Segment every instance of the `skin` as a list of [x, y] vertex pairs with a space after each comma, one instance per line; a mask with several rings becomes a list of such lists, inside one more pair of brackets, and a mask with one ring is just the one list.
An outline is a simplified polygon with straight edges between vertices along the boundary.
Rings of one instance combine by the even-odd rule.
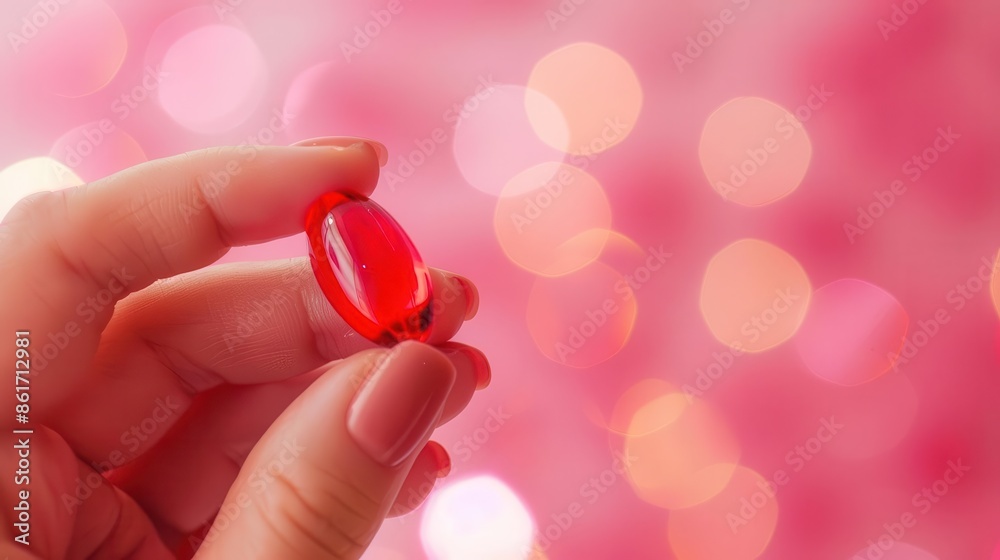
[[[222, 512], [196, 558], [359, 558], [386, 516], [413, 510], [442, 471], [443, 448], [423, 437], [399, 465], [388, 467], [371, 457], [348, 428], [351, 402], [381, 359], [423, 364], [433, 382], [448, 390], [437, 425], [452, 418], [467, 405], [477, 386], [477, 369], [450, 340], [479, 303], [473, 289], [442, 301], [429, 344], [403, 343], [391, 350], [377, 347], [353, 332], [325, 301], [304, 258], [269, 263], [233, 264], [204, 269], [231, 248], [300, 233], [306, 209], [321, 193], [336, 189], [371, 195], [385, 160], [384, 146], [345, 137], [320, 146], [260, 147], [249, 157], [235, 148], [214, 148], [146, 163], [85, 186], [31, 196], [17, 205], [0, 224], [0, 331], [8, 361], [14, 362], [14, 331], [29, 331], [34, 368], [30, 376], [30, 458], [31, 546], [13, 543], [15, 517], [17, 456], [6, 451], [0, 459], [3, 528], [0, 556], [15, 558], [172, 558], [221, 508]], [[0, 392], [3, 430], [25, 428], [14, 421], [15, 387], [9, 375]], [[205, 178], [239, 164], [224, 187], [212, 189]], [[433, 270], [435, 294], [446, 292], [453, 275]]]

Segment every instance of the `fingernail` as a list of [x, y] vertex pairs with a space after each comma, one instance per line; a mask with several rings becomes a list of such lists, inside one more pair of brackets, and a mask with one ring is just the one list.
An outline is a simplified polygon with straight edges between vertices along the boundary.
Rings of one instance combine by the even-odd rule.
[[452, 467], [452, 463], [449, 454], [442, 445], [435, 441], [431, 441], [426, 445], [435, 462], [437, 478], [444, 478], [450, 474]]
[[447, 357], [430, 346], [410, 341], [399, 343], [377, 366], [355, 397], [348, 411], [348, 431], [359, 446], [377, 462], [388, 467], [395, 467], [424, 444], [440, 417], [447, 397], [455, 381], [455, 369]]
[[474, 284], [468, 279], [462, 276], [455, 274], [451, 274], [452, 279], [459, 287], [463, 292], [466, 303], [466, 309], [465, 320], [471, 320], [477, 314], [479, 305], [479, 295], [478, 290]]
[[439, 347], [455, 364], [456, 370], [460, 372], [465, 368], [469, 368], [474, 372], [476, 380], [476, 390], [482, 390], [489, 386], [492, 377], [490, 364], [484, 353], [473, 347], [449, 342]]
[[332, 136], [330, 137], [321, 137], [304, 140], [292, 144], [292, 146], [337, 146], [346, 148], [359, 143], [363, 143], [367, 144], [376, 152], [380, 167], [384, 167], [388, 159], [388, 150], [382, 143], [372, 140], [364, 138], [347, 136]]

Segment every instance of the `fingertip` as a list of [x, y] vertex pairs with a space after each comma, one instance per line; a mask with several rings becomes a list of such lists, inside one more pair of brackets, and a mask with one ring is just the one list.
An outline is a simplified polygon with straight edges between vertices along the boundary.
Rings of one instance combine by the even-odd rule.
[[456, 375], [467, 377], [474, 380], [474, 386], [476, 390], [482, 390], [489, 386], [492, 378], [491, 367], [487, 358], [483, 352], [476, 348], [468, 345], [452, 342], [447, 342], [438, 346], [450, 358], [456, 369]]
[[425, 501], [434, 488], [436, 481], [450, 475], [452, 465], [450, 457], [446, 449], [439, 443], [435, 441], [428, 441], [417, 456], [411, 468], [402, 484], [393, 504], [388, 513], [388, 517], [398, 517], [408, 514], [420, 507]]
[[464, 319], [467, 321], [472, 319], [477, 315], [479, 307], [479, 294], [478, 289], [472, 281], [463, 276], [457, 275], [453, 275], [453, 280], [460, 285], [464, 293], [466, 304], [466, 311]]
[[447, 477], [451, 473], [452, 467], [452, 462], [450, 456], [445, 448], [438, 442], [430, 440], [425, 447], [425, 451], [431, 455], [436, 469], [436, 474], [439, 479]]
[[438, 346], [452, 362], [455, 367], [456, 372], [454, 384], [450, 392], [438, 425], [448, 422], [464, 410], [473, 397], [476, 391], [488, 385], [490, 376], [489, 365], [482, 353], [476, 349], [460, 343], [448, 342]]
[[455, 373], [455, 365], [443, 351], [438, 348], [427, 343], [410, 340], [403, 340], [388, 350], [387, 359], [398, 360], [404, 364], [413, 366], [427, 376], [431, 377], [430, 381], [436, 383], [453, 381]]
[[380, 167], [384, 167], [387, 163], [388, 159], [388, 151], [385, 145], [380, 142], [368, 138], [349, 136], [329, 136], [327, 137], [317, 137], [299, 141], [290, 145], [295, 146], [313, 147], [322, 146], [331, 146], [344, 148], [355, 147], [360, 144], [369, 148], [374, 154], [378, 161]]
[[434, 301], [432, 309], [433, 317], [433, 323], [430, 341], [433, 344], [443, 343], [453, 337], [465, 322], [475, 316], [479, 307], [479, 293], [474, 283], [462, 276], [446, 271], [438, 269], [431, 269], [431, 276]]
[[[455, 379], [455, 367], [441, 351], [419, 342], [403, 342], [390, 349], [365, 350], [318, 370], [318, 377], [281, 415], [258, 442], [246, 460], [223, 508], [232, 507], [243, 492], [254, 491], [259, 497], [210, 544], [204, 558], [248, 557], [248, 550], [266, 558], [326, 557], [332, 549], [340, 557], [358, 559], [398, 497], [400, 487], [414, 471], [412, 467], [423, 452], [422, 467], [418, 472], [435, 481], [444, 464], [437, 448], [425, 449]], [[283, 462], [281, 484], [269, 484], [263, 492], [253, 489], [259, 472], [277, 459]], [[285, 535], [290, 530], [307, 537], [290, 544]]]
[[388, 158], [389, 154], [386, 146], [380, 142], [369, 139], [362, 139], [363, 142], [371, 149], [375, 152], [380, 167], [384, 167], [388, 162]]
[[375, 462], [393, 469], [402, 463], [425, 442], [443, 414], [445, 404], [455, 382], [456, 372], [454, 364], [440, 351], [428, 345], [412, 341], [404, 341], [394, 347], [384, 359], [374, 367], [370, 376], [354, 397], [348, 412], [347, 427], [356, 444]]

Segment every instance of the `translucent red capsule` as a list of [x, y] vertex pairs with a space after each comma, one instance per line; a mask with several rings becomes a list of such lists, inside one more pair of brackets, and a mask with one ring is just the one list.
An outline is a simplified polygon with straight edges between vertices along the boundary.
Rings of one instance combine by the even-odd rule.
[[312, 269], [323, 292], [335, 309], [356, 332], [379, 344], [388, 345], [407, 339], [426, 341], [430, 334], [432, 293], [430, 275], [413, 243], [398, 224], [383, 208], [367, 198], [336, 192], [323, 195], [310, 207], [306, 219], [306, 232], [309, 239]]

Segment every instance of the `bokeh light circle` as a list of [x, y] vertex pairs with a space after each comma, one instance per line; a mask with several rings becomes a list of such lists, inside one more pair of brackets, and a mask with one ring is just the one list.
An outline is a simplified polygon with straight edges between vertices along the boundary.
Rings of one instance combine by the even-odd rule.
[[24, 79], [45, 91], [66, 97], [81, 97], [99, 90], [108, 84], [118, 72], [125, 58], [128, 46], [126, 32], [116, 13], [103, 0], [74, 0], [70, 2], [53, 0], [49, 2], [38, 2], [6, 37], [24, 73]]
[[637, 389], [648, 391], [648, 397], [635, 401], [636, 391], [628, 391], [629, 402], [623, 402], [619, 407], [639, 404], [632, 414], [625, 436], [625, 455], [634, 459], [628, 467], [629, 480], [638, 496], [646, 502], [667, 509], [688, 508], [710, 499], [727, 486], [740, 455], [740, 446], [723, 418], [706, 402], [678, 391], [663, 382], [645, 380], [636, 385]]
[[529, 558], [534, 548], [535, 523], [525, 506], [509, 487], [494, 477], [482, 476], [456, 482], [444, 487], [432, 494], [425, 508], [421, 523], [421, 538], [425, 552], [434, 560], [465, 560], [474, 558], [485, 560], [524, 560]]
[[712, 188], [726, 199], [742, 205], [754, 207], [772, 203], [792, 193], [801, 183], [808, 169], [812, 153], [811, 141], [801, 123], [792, 113], [772, 102], [758, 97], [740, 97], [730, 101], [710, 115], [704, 127], [699, 146], [699, 156], [704, 173]]
[[484, 78], [462, 92], [467, 98], [455, 98], [439, 113], [428, 109], [441, 106], [443, 93], [421, 79], [426, 73], [414, 76], [398, 65], [350, 63], [335, 59], [320, 62], [301, 71], [293, 78], [285, 93], [282, 111], [289, 121], [285, 134], [290, 141], [332, 135], [348, 135], [376, 139], [388, 147], [390, 159], [382, 173], [383, 183], [392, 190], [414, 177], [434, 172], [436, 165], [450, 161], [450, 145], [462, 108], [488, 98], [492, 82]]
[[609, 202], [603, 188], [595, 178], [577, 167], [551, 162], [534, 166], [520, 173], [508, 182], [498, 199], [494, 219], [494, 228], [500, 246], [511, 261], [525, 269], [542, 276], [558, 276], [578, 270], [598, 258], [604, 246], [601, 234], [595, 235], [589, 230], [607, 231], [611, 224], [611, 211]]
[[17, 162], [0, 171], [0, 221], [17, 202], [27, 196], [39, 192], [52, 191], [83, 184], [83, 180], [64, 164], [49, 157], [34, 157]]
[[[545, 162], [562, 161], [569, 144], [569, 133], [565, 119], [556, 104], [539, 92], [516, 85], [499, 85], [484, 93], [484, 99], [472, 98], [467, 102], [455, 128], [453, 142], [453, 151], [456, 164], [466, 181], [478, 190], [498, 197], [508, 182], [523, 170]], [[537, 108], [537, 119], [544, 119], [548, 137], [558, 141], [559, 145], [554, 148], [542, 142], [533, 130], [525, 109], [526, 99], [532, 99], [531, 104]], [[507, 195], [522, 194], [508, 190]], [[470, 106], [472, 100], [477, 102]]]
[[812, 373], [823, 379], [840, 385], [853, 386], [872, 381], [886, 372], [892, 367], [904, 341], [909, 323], [908, 313], [892, 294], [867, 282], [856, 279], [840, 279], [814, 291], [805, 321], [796, 337], [796, 344], [802, 360]]
[[715, 338], [724, 344], [750, 352], [762, 352], [783, 343], [793, 336], [802, 323], [808, 309], [812, 292], [810, 281], [804, 270], [794, 257], [772, 244], [757, 239], [742, 239], [720, 250], [710, 261], [701, 286], [700, 305], [702, 315]]
[[528, 87], [542, 93], [545, 97], [526, 97], [525, 102], [531, 124], [541, 139], [554, 148], [561, 149], [564, 143], [559, 128], [551, 126], [551, 111], [546, 99], [554, 101], [565, 117], [569, 130], [569, 153], [580, 155], [598, 154], [624, 141], [636, 126], [643, 102], [643, 90], [631, 65], [615, 51], [593, 43], [573, 43], [549, 53], [534, 66], [528, 81]]
[[[764, 552], [772, 539], [777, 524], [779, 507], [774, 483], [749, 468], [733, 465], [729, 482], [722, 491], [707, 501], [693, 507], [672, 511], [668, 521], [668, 537], [672, 549], [679, 560], [754, 560]], [[720, 465], [714, 468], [726, 468]]]
[[[662, 407], [649, 406], [660, 398], [678, 392], [676, 387], [660, 379], [649, 378], [638, 381], [619, 396], [606, 427], [613, 433], [625, 436], [631, 435], [638, 436], [643, 436], [663, 428], [672, 422], [676, 420], [676, 415], [663, 413]], [[641, 411], [643, 415], [637, 417]], [[678, 412], [683, 409], [677, 408]]]
[[165, 52], [161, 65], [161, 73], [165, 76], [157, 91], [160, 104], [166, 113], [180, 125], [195, 132], [209, 134], [225, 132], [244, 122], [255, 110], [265, 90], [267, 73], [263, 56], [252, 38], [245, 31], [229, 25], [212, 24], [198, 27], [179, 37]]
[[602, 244], [603, 249], [599, 256], [599, 260], [625, 275], [630, 281], [630, 285], [637, 289], [641, 289], [663, 270], [667, 260], [673, 255], [664, 249], [664, 245], [652, 246], [644, 248], [634, 240], [617, 230], [587, 230], [574, 237], [571, 243], [580, 243], [581, 245]]
[[147, 157], [142, 148], [134, 138], [118, 126], [110, 118], [85, 124], [73, 129], [56, 140], [50, 152], [51, 157], [63, 163], [84, 181], [93, 181], [146, 161]]
[[622, 275], [606, 264], [595, 262], [569, 275], [555, 278], [543, 277], [536, 278], [528, 297], [526, 322], [534, 343], [546, 357], [558, 363], [578, 368], [587, 368], [608, 360], [620, 351], [628, 341], [635, 322], [637, 307], [635, 296]]

